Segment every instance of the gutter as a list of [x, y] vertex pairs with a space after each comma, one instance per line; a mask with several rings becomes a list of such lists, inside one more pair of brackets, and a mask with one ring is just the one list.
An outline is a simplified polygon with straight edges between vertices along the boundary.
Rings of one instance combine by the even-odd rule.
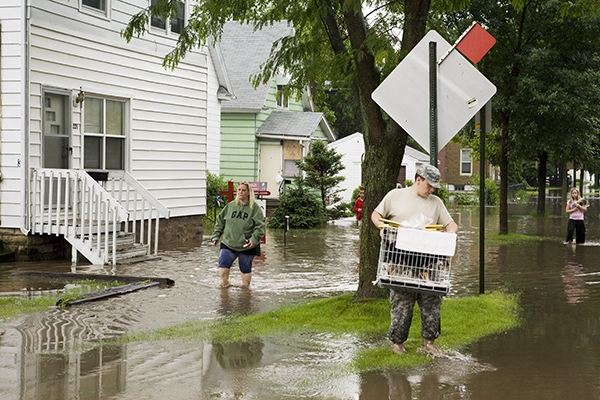
[[24, 62], [23, 73], [21, 77], [22, 85], [22, 94], [23, 98], [22, 104], [21, 123], [22, 129], [21, 152], [21, 159], [16, 161], [21, 170], [21, 219], [20, 228], [23, 234], [28, 235], [30, 230], [29, 223], [29, 213], [28, 209], [29, 205], [29, 158], [29, 130], [30, 124], [29, 120], [30, 110], [30, 97], [29, 99], [30, 92], [29, 88], [30, 84], [30, 54], [31, 46], [30, 42], [31, 36], [31, 7], [30, 0], [23, 0], [24, 14], [24, 25], [25, 29], [24, 36], [24, 42], [21, 55]]

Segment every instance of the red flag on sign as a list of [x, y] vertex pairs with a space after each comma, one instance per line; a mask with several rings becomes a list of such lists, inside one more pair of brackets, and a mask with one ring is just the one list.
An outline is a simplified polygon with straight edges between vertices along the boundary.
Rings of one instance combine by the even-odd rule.
[[477, 23], [474, 23], [471, 28], [456, 45], [456, 48], [467, 58], [474, 63], [478, 63], [481, 59], [491, 48], [496, 43], [496, 39]]

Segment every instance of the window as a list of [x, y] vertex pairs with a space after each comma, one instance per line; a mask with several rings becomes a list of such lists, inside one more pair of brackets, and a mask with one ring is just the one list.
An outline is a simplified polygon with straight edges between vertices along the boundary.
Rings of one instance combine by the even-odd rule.
[[79, 0], [79, 8], [80, 12], [91, 15], [106, 18], [110, 18], [111, 6], [111, 0]]
[[85, 6], [97, 9], [97, 10], [106, 11], [106, 0], [82, 0], [82, 4]]
[[[151, 15], [151, 26], [164, 30], [168, 34], [169, 32], [165, 29], [168, 25], [170, 28], [170, 32], [173, 33], [180, 34], [183, 28], [185, 20], [185, 3], [180, 0], [177, 4], [177, 17], [170, 19], [168, 24], [162, 17], [155, 15]], [[151, 4], [154, 5], [158, 0], [151, 0]]]
[[302, 146], [300, 142], [295, 140], [283, 140], [283, 176], [287, 178], [295, 177], [300, 175], [300, 171], [296, 164], [296, 161], [300, 161], [302, 158]]
[[285, 87], [285, 85], [277, 85], [277, 107], [280, 108], [288, 108], [289, 104], [288, 100], [288, 96], [284, 95], [283, 90]]
[[123, 170], [125, 167], [124, 163], [126, 130], [125, 126], [126, 116], [126, 102], [113, 99], [96, 98], [88, 96], [85, 100], [84, 107], [84, 168], [89, 169], [112, 170]]
[[471, 153], [471, 149], [461, 149], [461, 164], [460, 175], [472, 175], [472, 166]]

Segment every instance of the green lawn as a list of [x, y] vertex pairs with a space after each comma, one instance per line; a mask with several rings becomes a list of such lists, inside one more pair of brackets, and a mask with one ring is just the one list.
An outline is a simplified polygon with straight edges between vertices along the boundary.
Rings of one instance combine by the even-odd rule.
[[[256, 315], [236, 316], [209, 321], [196, 321], [126, 337], [127, 341], [142, 341], [184, 338], [210, 341], [214, 343], [223, 343], [254, 340], [260, 338], [293, 336], [298, 334], [327, 333], [341, 336], [351, 334], [366, 343], [364, 348], [358, 351], [350, 368], [360, 371], [423, 365], [432, 359], [415, 351], [420, 345], [420, 315], [416, 307], [409, 338], [405, 344], [409, 353], [401, 356], [390, 351], [386, 337], [390, 319], [388, 299], [376, 299], [355, 303], [351, 294], [313, 301]], [[517, 296], [499, 292], [463, 298], [445, 298], [442, 307], [442, 334], [436, 342], [442, 350], [457, 350], [486, 336], [497, 334], [517, 327], [520, 322], [520, 313]]]

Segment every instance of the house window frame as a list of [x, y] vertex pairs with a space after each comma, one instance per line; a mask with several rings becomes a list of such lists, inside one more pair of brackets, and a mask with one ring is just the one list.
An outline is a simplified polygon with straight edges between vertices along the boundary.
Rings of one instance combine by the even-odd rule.
[[[472, 176], [473, 174], [472, 149], [468, 148], [461, 148], [460, 151], [460, 175], [463, 176]], [[465, 167], [468, 166], [469, 172], [464, 172], [463, 166], [464, 167]]]
[[104, 9], [95, 7], [88, 5], [84, 4], [84, 0], [79, 0], [79, 12], [97, 17], [104, 18], [110, 20], [111, 16], [112, 4], [113, 0], [97, 0], [104, 4]]
[[[178, 32], [175, 30], [173, 30], [172, 20], [165, 21], [160, 17], [156, 17], [150, 14], [149, 23], [149, 28], [153, 33], [162, 34], [167, 36], [174, 35], [178, 36], [182, 32]], [[183, 16], [181, 19], [181, 29], [182, 31], [186, 24], [187, 24], [189, 0], [179, 0], [179, 2], [183, 7]], [[154, 20], [162, 22], [163, 26], [158, 26], [153, 24]], [[148, 6], [152, 5], [152, 0], [148, 0]]]
[[284, 90], [286, 85], [281, 84], [277, 84], [276, 87], [277, 91], [276, 92], [276, 104], [277, 108], [282, 109], [289, 109], [289, 96], [285, 95], [282, 90]]
[[[130, 132], [131, 99], [97, 94], [87, 94], [83, 107], [82, 142], [82, 164], [85, 170], [116, 170], [114, 171], [128, 170], [128, 165], [129, 159], [128, 155]], [[88, 132], [87, 127], [85, 113], [86, 103], [91, 99], [102, 100], [102, 132]], [[115, 134], [107, 133], [107, 101], [122, 103], [121, 124], [122, 134]], [[86, 153], [85, 149], [86, 143], [86, 138], [101, 138], [102, 152], [99, 166], [90, 166], [86, 165]], [[121, 140], [121, 168], [107, 168], [107, 141], [116, 139]], [[110, 147], [108, 151], [113, 150]]]

